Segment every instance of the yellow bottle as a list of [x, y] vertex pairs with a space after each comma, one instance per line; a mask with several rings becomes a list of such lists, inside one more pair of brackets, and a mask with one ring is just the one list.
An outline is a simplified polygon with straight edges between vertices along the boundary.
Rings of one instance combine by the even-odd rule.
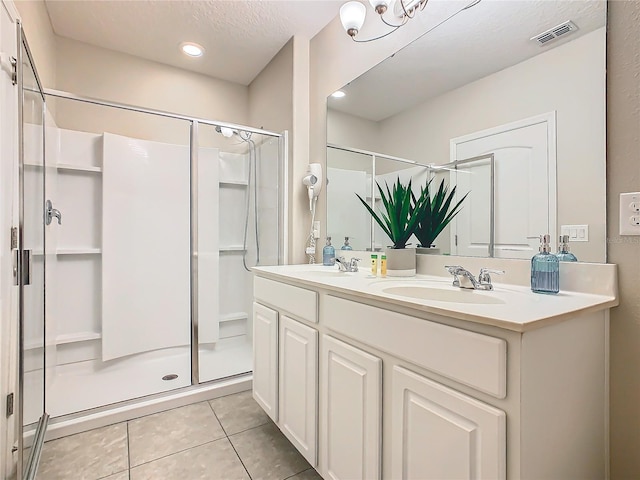
[[372, 254], [371, 257], [371, 273], [373, 276], [377, 276], [378, 264], [378, 259], [377, 254]]
[[382, 277], [386, 277], [387, 271], [387, 266], [386, 255], [383, 254], [381, 257], [381, 267], [380, 265], [381, 271], [381, 275]]

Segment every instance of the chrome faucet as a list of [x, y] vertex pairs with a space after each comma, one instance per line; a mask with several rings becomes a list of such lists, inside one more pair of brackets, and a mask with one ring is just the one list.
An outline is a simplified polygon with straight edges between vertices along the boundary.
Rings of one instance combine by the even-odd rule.
[[339, 271], [344, 272], [358, 272], [358, 262], [361, 260], [358, 258], [353, 258], [347, 263], [346, 259], [342, 256], [336, 259], [339, 269]]
[[490, 274], [504, 274], [504, 271], [485, 268], [481, 268], [478, 278], [476, 279], [473, 274], [461, 266], [444, 266], [454, 278], [453, 285], [462, 288], [480, 290], [493, 290]]

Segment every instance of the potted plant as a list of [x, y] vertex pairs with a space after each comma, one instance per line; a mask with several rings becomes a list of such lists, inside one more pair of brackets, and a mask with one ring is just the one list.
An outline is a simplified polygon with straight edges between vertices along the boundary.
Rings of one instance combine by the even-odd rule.
[[411, 180], [405, 187], [398, 178], [392, 189], [386, 183], [386, 193], [376, 181], [376, 183], [384, 209], [378, 215], [364, 199], [357, 194], [359, 199], [382, 229], [388, 236], [394, 245], [386, 250], [387, 261], [387, 276], [410, 276], [416, 274], [416, 264], [415, 249], [406, 249], [407, 242], [414, 233], [424, 209], [424, 188], [422, 196], [416, 198], [411, 189]]
[[422, 210], [418, 216], [419, 220], [414, 232], [415, 235], [418, 240], [419, 253], [432, 253], [428, 251], [434, 244], [435, 240], [442, 231], [461, 210], [462, 203], [468, 195], [468, 193], [463, 196], [453, 207], [452, 204], [455, 197], [456, 186], [449, 193], [448, 188], [444, 183], [443, 178], [436, 193], [432, 198], [429, 188], [433, 179], [430, 179], [425, 186], [421, 188], [421, 195], [417, 198], [412, 193], [412, 207], [414, 210]]

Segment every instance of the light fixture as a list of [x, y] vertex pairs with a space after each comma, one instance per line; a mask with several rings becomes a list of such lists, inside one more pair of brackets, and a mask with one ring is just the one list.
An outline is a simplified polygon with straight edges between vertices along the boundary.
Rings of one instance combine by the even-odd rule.
[[192, 42], [183, 42], [180, 46], [182, 52], [191, 57], [201, 57], [204, 53], [204, 48], [200, 45], [196, 43]]
[[[392, 29], [383, 34], [373, 38], [362, 40], [357, 39], [356, 36], [364, 23], [366, 14], [366, 8], [364, 4], [357, 1], [350, 1], [344, 4], [340, 10], [340, 19], [345, 30], [353, 41], [363, 43], [386, 37], [407, 23], [409, 19], [413, 18], [417, 12], [423, 10], [426, 6], [429, 0], [369, 0], [369, 2], [383, 23]], [[441, 22], [442, 23], [462, 11], [477, 5], [482, 0], [472, 0], [470, 3], [450, 17]]]
[[346, 94], [344, 91], [340, 90], [337, 91], [331, 94], [332, 97], [335, 98], [342, 98], [346, 96]]

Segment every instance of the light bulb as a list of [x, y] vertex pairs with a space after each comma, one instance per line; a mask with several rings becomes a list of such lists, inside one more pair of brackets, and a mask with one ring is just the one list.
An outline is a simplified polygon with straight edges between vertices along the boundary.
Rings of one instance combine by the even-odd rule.
[[369, 0], [369, 1], [371, 5], [377, 13], [381, 15], [385, 13], [386, 12], [390, 2], [387, 0]]
[[340, 90], [337, 91], [331, 94], [332, 97], [337, 98], [342, 98], [346, 96], [346, 94], [344, 91]]
[[204, 48], [196, 43], [190, 42], [185, 42], [180, 45], [182, 52], [189, 56], [194, 57], [198, 57], [202, 56], [204, 52]]
[[340, 10], [340, 18], [343, 26], [347, 33], [352, 37], [356, 36], [364, 22], [366, 14], [366, 8], [362, 3], [355, 1], [350, 1], [342, 6]]

